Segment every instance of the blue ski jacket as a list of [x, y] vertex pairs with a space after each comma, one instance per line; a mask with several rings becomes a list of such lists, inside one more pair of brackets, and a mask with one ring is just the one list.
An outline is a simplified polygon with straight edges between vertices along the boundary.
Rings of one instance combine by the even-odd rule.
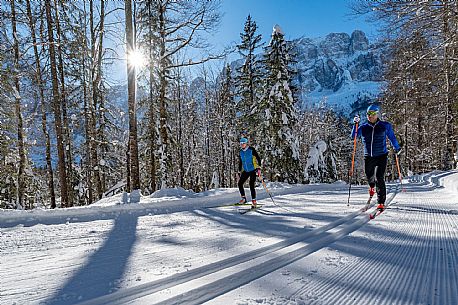
[[254, 171], [255, 169], [260, 168], [261, 160], [261, 159], [256, 151], [253, 147], [247, 147], [245, 150], [241, 149], [239, 155], [239, 171], [243, 171], [248, 172]]
[[[387, 137], [392, 145], [396, 151], [400, 150], [400, 146], [397, 141], [391, 124], [385, 121], [377, 120], [374, 124], [367, 122], [362, 124], [358, 127], [357, 136], [358, 138], [362, 138], [362, 141], [364, 145], [364, 155], [374, 157], [383, 155], [388, 153], [386, 141]], [[355, 135], [355, 124], [353, 127], [351, 135], [353, 139]]]

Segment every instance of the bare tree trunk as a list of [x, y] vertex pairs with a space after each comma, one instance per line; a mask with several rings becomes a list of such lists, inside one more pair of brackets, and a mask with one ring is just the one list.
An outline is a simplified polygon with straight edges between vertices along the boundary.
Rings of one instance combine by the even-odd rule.
[[11, 0], [12, 22], [13, 37], [14, 45], [13, 44], [14, 52], [14, 84], [16, 92], [15, 93], [15, 109], [17, 120], [17, 134], [18, 140], [19, 162], [18, 167], [17, 190], [17, 198], [16, 207], [20, 209], [25, 208], [23, 200], [25, 184], [24, 177], [25, 161], [26, 163], [25, 150], [23, 128], [23, 120], [21, 110], [20, 84], [19, 81], [19, 47], [18, 34], [16, 26], [16, 19], [15, 0]]
[[412, 149], [413, 150], [411, 154], [413, 156], [412, 159], [412, 169], [411, 167], [412, 172], [417, 173], [420, 167], [420, 159], [413, 157], [417, 155], [417, 151], [419, 151], [423, 146], [423, 140], [424, 134], [423, 136], [422, 130], [424, 127], [424, 113], [423, 104], [421, 99], [418, 99], [416, 103], [415, 104], [415, 113], [419, 113], [416, 121], [415, 130], [415, 136], [411, 138], [413, 142]]
[[[227, 174], [226, 163], [226, 157], [225, 144], [224, 146], [225, 141], [225, 137], [223, 128], [221, 120], [225, 117], [221, 115], [219, 123], [220, 143], [220, 158], [221, 165], [220, 172], [219, 174], [221, 183], [221, 187], [225, 187], [227, 186], [226, 181]], [[221, 111], [222, 115], [223, 111]]]
[[205, 109], [204, 113], [205, 127], [205, 152], [206, 172], [204, 180], [205, 186], [205, 190], [209, 189], [212, 179], [212, 174], [210, 160], [211, 159], [210, 154], [210, 128], [209, 124], [210, 122], [210, 118], [209, 109], [210, 111], [209, 91], [207, 87], [207, 72], [204, 66], [203, 73], [204, 71], [204, 83]]
[[90, 127], [91, 153], [92, 169], [94, 174], [93, 177], [95, 181], [96, 189], [96, 196], [99, 200], [103, 194], [100, 176], [99, 163], [98, 151], [97, 126], [96, 121], [97, 123], [96, 114], [99, 89], [96, 77], [96, 69], [95, 62], [97, 61], [96, 54], [96, 38], [94, 24], [94, 13], [93, 0], [90, 0], [90, 21], [91, 43], [91, 53], [92, 61], [90, 67], [91, 71], [92, 89], [92, 99], [89, 100], [89, 111]]
[[[100, 100], [99, 123], [98, 138], [101, 143], [101, 158], [103, 159], [106, 151], [105, 128], [105, 108], [104, 99], [101, 88], [102, 86], [102, 68], [103, 46], [104, 29], [105, 11], [105, 0], [100, 0], [100, 7], [99, 36], [98, 47], [96, 79], [98, 98], [99, 102]], [[100, 177], [100, 181], [102, 192], [106, 191], [106, 184], [104, 171], [102, 171], [102, 176]]]
[[[92, 170], [93, 172], [92, 163], [92, 148], [93, 142], [91, 128], [91, 106], [90, 99], [88, 92], [88, 85], [86, 77], [86, 52], [82, 52], [84, 53], [82, 61], [83, 69], [83, 85], [84, 107], [85, 122], [86, 146], [86, 174], [88, 193], [88, 198], [87, 205], [92, 204], [93, 199], [93, 195]], [[85, 38], [85, 46], [87, 46], [87, 42]]]
[[[453, 129], [453, 118], [452, 101], [450, 69], [451, 61], [449, 57], [449, 52], [450, 48], [447, 43], [444, 46], [444, 59], [443, 61], [445, 81], [445, 139], [444, 162], [443, 166], [445, 170], [453, 169], [453, 154], [453, 140], [454, 136]], [[453, 35], [456, 33], [451, 33], [449, 26], [451, 13], [449, 9], [448, 1], [443, 1], [443, 30], [444, 40], [448, 39]]]
[[86, 142], [85, 140], [86, 148], [86, 159], [85, 163], [86, 173], [86, 183], [88, 190], [88, 199], [86, 203], [89, 205], [92, 204], [93, 197], [92, 176], [92, 158], [91, 160], [92, 152], [92, 144], [90, 126], [91, 122], [89, 106], [89, 99], [87, 91], [86, 74], [86, 59], [84, 54], [83, 56], [82, 64], [83, 68], [83, 88], [84, 108], [85, 126]]
[[49, 52], [52, 81], [53, 99], [53, 104], [55, 119], [55, 124], [57, 141], [58, 159], [59, 172], [61, 187], [61, 203], [62, 207], [67, 207], [68, 203], [67, 176], [66, 173], [64, 143], [62, 127], [61, 108], [59, 96], [58, 79], [56, 65], [53, 30], [51, 11], [51, 0], [45, 0], [46, 17], [47, 19], [48, 34]]
[[159, 76], [160, 80], [160, 91], [159, 96], [160, 104], [160, 108], [159, 112], [160, 116], [160, 125], [161, 147], [161, 156], [160, 160], [161, 174], [161, 189], [167, 188], [169, 186], [168, 167], [169, 162], [168, 155], [169, 148], [168, 145], [169, 139], [168, 141], [167, 120], [167, 114], [166, 89], [166, 80], [165, 71], [161, 71]]
[[[84, 27], [81, 36], [83, 44], [83, 49], [81, 61], [82, 69], [82, 73], [84, 108], [85, 130], [86, 141], [85, 142], [86, 156], [85, 161], [85, 165], [87, 193], [84, 194], [85, 198], [85, 203], [88, 205], [92, 204], [93, 199], [92, 166], [92, 139], [91, 141], [92, 134], [90, 130], [91, 126], [90, 103], [89, 91], [89, 87], [87, 77], [87, 62], [86, 64], [87, 56], [88, 45], [87, 34], [87, 30], [85, 25]], [[80, 15], [80, 19], [84, 21], [84, 25], [88, 24], [87, 23], [86, 16], [87, 16], [86, 9], [86, 0], [83, 1], [84, 12], [84, 16]]]
[[148, 126], [150, 138], [149, 149], [150, 147], [150, 161], [149, 159], [150, 165], [150, 191], [152, 192], [156, 191], [156, 138], [156, 134], [155, 127], [156, 129], [155, 110], [156, 110], [154, 106], [153, 95], [152, 72], [152, 68], [150, 68], [150, 89], [149, 87], [150, 92], [149, 101], [150, 105], [149, 110], [149, 122]]
[[132, 190], [131, 175], [131, 169], [130, 146], [130, 142], [129, 140], [127, 144], [126, 159], [126, 176], [127, 192], [129, 192], [129, 194]]
[[183, 115], [181, 89], [182, 88], [181, 81], [181, 70], [178, 71], [177, 84], [177, 91], [178, 97], [177, 95], [178, 111], [178, 133], [177, 137], [178, 137], [179, 152], [180, 186], [184, 188], [184, 176], [185, 172], [184, 165], [184, 161], [183, 138]]
[[152, 35], [153, 31], [152, 24], [153, 22], [152, 1], [148, 1], [149, 25], [149, 64], [150, 62], [149, 71], [149, 124], [150, 146], [150, 186], [151, 192], [156, 191], [156, 143], [156, 118], [155, 113], [156, 111], [155, 102], [153, 98], [153, 83], [154, 79], [153, 68], [153, 42]]
[[[408, 165], [410, 151], [412, 148], [408, 145], [410, 145], [409, 138], [409, 132], [408, 127], [410, 124], [409, 120], [411, 119], [408, 115], [409, 111], [409, 107], [411, 110], [412, 106], [407, 101], [411, 100], [410, 99], [408, 90], [406, 90], [405, 95], [404, 111], [404, 120], [403, 118], [404, 126], [404, 144], [403, 142], [404, 150], [404, 164]], [[391, 178], [394, 179], [395, 175], [393, 174], [397, 172], [397, 167], [392, 173], [393, 177]], [[400, 156], [399, 160], [402, 164], [402, 160]], [[401, 169], [406, 167], [401, 165]], [[407, 168], [411, 169], [411, 165]]]
[[[130, 153], [129, 155], [130, 159], [132, 190], [140, 189], [139, 161], [138, 156], [137, 126], [136, 109], [136, 67], [128, 59], [127, 63], [128, 85], [128, 97], [129, 119], [129, 149]], [[125, 0], [126, 30], [127, 52], [128, 57], [135, 51], [133, 26], [132, 13], [132, 4], [131, 0]]]
[[161, 189], [167, 188], [169, 185], [169, 179], [168, 175], [169, 169], [169, 158], [168, 154], [169, 148], [169, 137], [167, 127], [167, 105], [166, 94], [167, 86], [166, 71], [167, 65], [166, 60], [166, 50], [165, 7], [163, 3], [158, 3], [159, 25], [159, 59], [159, 107], [160, 121], [161, 155], [160, 162], [161, 184]]
[[[99, 143], [100, 150], [99, 157], [100, 160], [105, 160], [107, 153], [108, 149], [107, 140], [105, 136], [106, 121], [105, 110], [105, 102], [104, 97], [102, 89], [99, 93], [100, 103], [99, 118], [98, 116], [99, 122], [99, 126], [97, 136]], [[106, 183], [107, 175], [104, 166], [105, 163], [99, 162], [99, 167], [100, 184], [103, 195], [107, 188]]]
[[72, 145], [70, 133], [70, 129], [68, 119], [65, 77], [63, 60], [62, 51], [61, 30], [59, 18], [58, 0], [54, 0], [55, 17], [56, 29], [56, 41], [57, 49], [58, 67], [60, 79], [61, 91], [61, 99], [63, 122], [63, 131], [66, 154], [67, 177], [68, 189], [68, 206], [72, 206], [74, 201], [73, 190], [73, 171], [72, 166], [73, 162], [72, 151]]
[[[44, 91], [41, 70], [41, 65], [38, 50], [36, 37], [35, 30], [35, 24], [33, 20], [30, 2], [30, 0], [27, 0], [27, 13], [34, 51], [35, 60], [36, 64], [36, 80], [39, 91], [41, 103], [42, 130], [45, 137], [46, 145], [46, 169], [48, 173], [48, 186], [50, 195], [51, 205], [52, 209], [56, 208], [55, 194], [53, 178], [53, 172], [51, 158], [51, 152], [50, 137], [47, 128], [47, 117], [46, 112]], [[43, 35], [42, 38], [43, 41]]]

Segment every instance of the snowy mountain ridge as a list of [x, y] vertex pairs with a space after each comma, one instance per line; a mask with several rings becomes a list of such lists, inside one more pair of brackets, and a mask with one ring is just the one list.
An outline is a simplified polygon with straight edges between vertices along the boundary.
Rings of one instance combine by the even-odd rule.
[[386, 46], [380, 43], [371, 44], [363, 31], [355, 30], [351, 35], [344, 33], [331, 33], [324, 37], [312, 39], [303, 37], [292, 41], [293, 47], [297, 61], [296, 68], [298, 72], [297, 79], [300, 88], [301, 102], [304, 107], [310, 106], [326, 100], [328, 104], [333, 106], [338, 110], [350, 111], [359, 109], [351, 109], [353, 104], [358, 101], [364, 104], [358, 107], [363, 107], [368, 103], [374, 100], [379, 93], [383, 84], [383, 66], [386, 61]]
[[[296, 62], [292, 67], [298, 72], [293, 81], [299, 90], [299, 104], [302, 109], [308, 108], [325, 103], [331, 106], [338, 112], [343, 112], [348, 115], [366, 108], [368, 104], [374, 102], [384, 84], [383, 77], [384, 65], [388, 59], [387, 45], [379, 42], [371, 43], [363, 31], [355, 30], [351, 35], [346, 33], [331, 33], [323, 37], [314, 38], [302, 37], [289, 42]], [[231, 68], [233, 72], [243, 64], [243, 60], [239, 59], [231, 63]], [[263, 54], [257, 54], [260, 60]]]

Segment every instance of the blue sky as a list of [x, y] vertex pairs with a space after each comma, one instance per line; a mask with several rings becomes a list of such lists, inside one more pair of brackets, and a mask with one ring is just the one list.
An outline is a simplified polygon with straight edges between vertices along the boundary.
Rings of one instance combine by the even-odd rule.
[[224, 14], [219, 31], [210, 41], [216, 43], [224, 43], [228, 44], [232, 42], [239, 43], [241, 33], [248, 14], [250, 14], [258, 26], [258, 33], [262, 35], [264, 41], [269, 41], [272, 29], [275, 24], [279, 24], [285, 34], [285, 38], [289, 40], [304, 36], [312, 38], [321, 37], [333, 32], [345, 32], [350, 34], [355, 29], [363, 30], [371, 41], [377, 34], [376, 25], [368, 22], [361, 16], [356, 18], [352, 16], [349, 5], [353, 0], [222, 0], [221, 10]]
[[[213, 35], [209, 35], [208, 39], [216, 51], [221, 51], [225, 47], [240, 43], [240, 34], [243, 30], [246, 19], [249, 13], [258, 26], [258, 33], [262, 35], [264, 42], [268, 42], [274, 25], [278, 24], [283, 30], [287, 41], [305, 36], [310, 38], [323, 37], [332, 32], [344, 32], [351, 34], [355, 29], [363, 30], [371, 42], [375, 40], [377, 33], [376, 25], [366, 21], [364, 16], [354, 17], [349, 6], [354, 0], [221, 0], [221, 11], [223, 15], [220, 26]], [[114, 78], [126, 82], [125, 70], [125, 62], [123, 61], [120, 66], [116, 64]], [[233, 54], [228, 58], [232, 60], [238, 54]]]

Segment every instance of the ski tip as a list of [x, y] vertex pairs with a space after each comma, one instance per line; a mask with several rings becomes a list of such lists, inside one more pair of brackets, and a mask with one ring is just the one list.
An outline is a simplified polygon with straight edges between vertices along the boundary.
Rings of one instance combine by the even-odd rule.
[[374, 219], [376, 217], [372, 214], [370, 214], [369, 217], [370, 219]]

